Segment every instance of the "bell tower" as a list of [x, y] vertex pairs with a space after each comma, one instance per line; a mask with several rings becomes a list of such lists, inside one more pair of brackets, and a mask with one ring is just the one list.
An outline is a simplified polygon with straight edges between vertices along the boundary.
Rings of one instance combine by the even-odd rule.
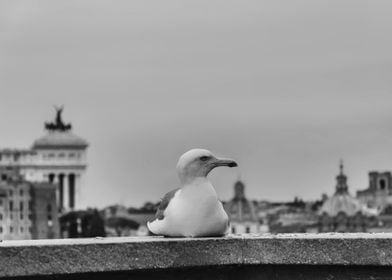
[[339, 167], [340, 171], [339, 175], [336, 178], [337, 182], [336, 189], [336, 193], [339, 194], [348, 193], [347, 177], [344, 173], [344, 169], [343, 160], [341, 160], [340, 163]]

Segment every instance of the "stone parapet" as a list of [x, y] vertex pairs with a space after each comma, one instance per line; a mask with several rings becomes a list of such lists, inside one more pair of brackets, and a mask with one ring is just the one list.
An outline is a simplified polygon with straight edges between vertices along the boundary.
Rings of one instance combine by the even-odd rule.
[[383, 279], [392, 279], [392, 234], [381, 233], [375, 234], [366, 233], [356, 234], [347, 234], [328, 233], [324, 234], [273, 234], [230, 236], [223, 238], [186, 238], [134, 237], [18, 241], [4, 241], [0, 243], [0, 278], [12, 277], [30, 279], [148, 279], [152, 278], [159, 279], [317, 279], [371, 279], [371, 277]]

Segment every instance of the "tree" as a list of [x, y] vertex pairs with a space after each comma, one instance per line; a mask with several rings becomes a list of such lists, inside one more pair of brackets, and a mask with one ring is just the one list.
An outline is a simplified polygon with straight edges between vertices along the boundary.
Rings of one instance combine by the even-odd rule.
[[105, 237], [106, 235], [105, 226], [103, 218], [102, 218], [97, 209], [94, 209], [93, 212], [85, 216], [82, 221], [82, 225], [86, 223], [86, 227], [83, 230], [83, 236], [86, 237], [98, 237], [96, 236]]

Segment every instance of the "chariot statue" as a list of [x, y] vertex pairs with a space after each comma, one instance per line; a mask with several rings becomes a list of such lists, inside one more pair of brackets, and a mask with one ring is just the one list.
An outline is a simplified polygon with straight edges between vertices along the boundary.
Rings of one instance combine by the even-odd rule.
[[64, 122], [62, 119], [62, 113], [64, 109], [63, 105], [59, 107], [55, 106], [56, 113], [56, 117], [54, 122], [49, 122], [45, 123], [45, 128], [50, 131], [67, 131], [71, 129], [72, 127], [70, 123], [66, 124]]

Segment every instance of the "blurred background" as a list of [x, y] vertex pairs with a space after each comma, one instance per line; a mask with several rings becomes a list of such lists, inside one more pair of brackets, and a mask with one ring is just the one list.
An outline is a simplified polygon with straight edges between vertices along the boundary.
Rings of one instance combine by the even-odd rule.
[[392, 70], [391, 3], [387, 1], [344, 0], [320, 1], [252, 1], [119, 1], [55, 1], [51, 0], [19, 1], [0, 1], [0, 239], [17, 239], [146, 234], [145, 222], [153, 217], [159, 199], [168, 191], [179, 186], [175, 168], [179, 155], [192, 148], [206, 148], [219, 155], [237, 159], [239, 169], [221, 169], [213, 171], [210, 177], [232, 220], [232, 233], [348, 231], [389, 231], [392, 200], [392, 130], [391, 126]]

